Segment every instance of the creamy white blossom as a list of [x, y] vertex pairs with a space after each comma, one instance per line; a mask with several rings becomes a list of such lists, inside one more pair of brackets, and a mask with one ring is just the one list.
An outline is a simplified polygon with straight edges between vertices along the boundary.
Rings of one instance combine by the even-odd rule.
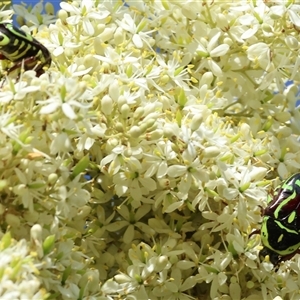
[[[267, 205], [267, 198], [281, 181], [300, 170], [300, 115], [298, 101], [300, 75], [299, 34], [299, 5], [294, 1], [126, 1], [73, 1], [61, 2], [61, 9], [54, 19], [51, 5], [47, 4], [44, 15], [41, 3], [28, 10], [24, 5], [13, 7], [25, 20], [23, 29], [32, 35], [51, 52], [52, 64], [40, 77], [34, 70], [22, 71], [15, 77], [6, 69], [16, 63], [3, 59], [0, 89], [0, 184], [1, 198], [0, 209], [1, 239], [0, 263], [2, 267], [0, 293], [2, 299], [46, 299], [49, 295], [58, 299], [140, 300], [241, 299], [297, 299], [300, 288], [298, 277], [300, 260], [298, 255], [280, 264], [276, 273], [268, 258], [260, 260], [262, 211]], [[12, 11], [2, 11], [1, 16], [7, 21]], [[24, 59], [21, 64], [28, 66], [28, 60]]]

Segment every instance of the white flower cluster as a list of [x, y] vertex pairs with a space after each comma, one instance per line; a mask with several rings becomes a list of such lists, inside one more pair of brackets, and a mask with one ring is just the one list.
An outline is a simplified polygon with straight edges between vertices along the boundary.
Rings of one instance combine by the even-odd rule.
[[[42, 17], [40, 6], [30, 12], [20, 8], [16, 11], [28, 20], [30, 29], [37, 28], [36, 39], [52, 53], [52, 66], [38, 78], [33, 70], [22, 72], [19, 78], [3, 77], [0, 92], [0, 154], [1, 180], [0, 225], [3, 232], [8, 232], [26, 250], [25, 238], [30, 242], [41, 264], [33, 280], [36, 286], [30, 290], [31, 295], [22, 292], [30, 277], [28, 271], [33, 259], [23, 260], [18, 279], [14, 281], [12, 299], [42, 299], [39, 291], [54, 295], [56, 299], [144, 300], [237, 299], [298, 299], [300, 258], [296, 256], [282, 264], [277, 273], [268, 261], [261, 262], [257, 254], [261, 248], [259, 235], [248, 236], [261, 227], [261, 208], [266, 206], [267, 194], [283, 179], [300, 170], [300, 112], [296, 105], [300, 65], [299, 42], [300, 18], [298, 1], [121, 1], [77, 0], [62, 3], [56, 22], [50, 25], [52, 18]], [[0, 287], [7, 286], [10, 279], [0, 275]], [[8, 258], [14, 262], [14, 249]], [[295, 82], [287, 86], [288, 79]]]
[[41, 263], [36, 258], [36, 254], [30, 250], [32, 250], [30, 244], [24, 239], [22, 239], [18, 242], [12, 238], [10, 232], [2, 235], [0, 243], [0, 259], [1, 269], [0, 276], [1, 280], [0, 291], [0, 299], [32, 299], [36, 300], [47, 299], [49, 295], [38, 279], [39, 270], [41, 267]]

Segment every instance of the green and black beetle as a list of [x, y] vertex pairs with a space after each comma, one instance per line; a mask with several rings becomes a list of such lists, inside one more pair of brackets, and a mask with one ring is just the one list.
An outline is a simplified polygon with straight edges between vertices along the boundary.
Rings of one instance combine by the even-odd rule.
[[12, 23], [6, 22], [0, 22], [0, 60], [7, 60], [13, 63], [13, 66], [7, 69], [7, 75], [15, 71], [19, 74], [22, 67], [26, 70], [35, 70], [37, 75], [40, 76], [44, 71], [44, 67], [49, 67], [51, 63], [51, 57], [50, 53], [48, 49], [29, 34], [26, 33], [20, 29], [12, 25]]
[[260, 258], [263, 260], [268, 254], [271, 262], [277, 268], [280, 263], [281, 262], [292, 258], [295, 254], [300, 253], [299, 246], [300, 248], [300, 173], [296, 173], [287, 179], [275, 189], [273, 197], [269, 196], [267, 201], [268, 205], [263, 211], [263, 222], [260, 230], [255, 230], [252, 234], [261, 233], [261, 241], [264, 248], [260, 252]]

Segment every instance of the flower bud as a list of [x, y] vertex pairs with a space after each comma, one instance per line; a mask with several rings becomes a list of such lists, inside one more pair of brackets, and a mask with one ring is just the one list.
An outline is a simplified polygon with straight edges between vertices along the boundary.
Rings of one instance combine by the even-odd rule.
[[113, 138], [111, 138], [107, 141], [105, 150], [109, 153], [110, 153], [112, 149], [113, 149], [118, 145], [119, 141], [118, 139], [111, 137]]
[[[118, 102], [118, 106], [119, 104], [119, 100], [120, 96], [119, 89], [119, 85], [117, 80], [115, 80], [111, 83], [113, 84], [110, 84], [109, 89], [109, 95], [112, 99], [113, 101]], [[125, 102], [123, 103], [121, 104], [123, 104], [127, 103]], [[124, 100], [124, 97], [123, 98]]]
[[156, 130], [151, 132], [146, 135], [147, 140], [152, 141], [159, 140], [163, 135], [163, 131], [159, 129]]
[[114, 280], [118, 283], [120, 284], [125, 283], [126, 283], [130, 282], [131, 278], [128, 275], [124, 274], [118, 274], [114, 276]]
[[129, 131], [130, 132], [128, 132], [130, 136], [134, 138], [138, 138], [140, 137], [142, 133], [140, 127], [136, 126], [132, 126]]
[[201, 78], [200, 84], [200, 88], [199, 92], [201, 100], [202, 99], [206, 99], [208, 91], [208, 87], [207, 84], [205, 84], [201, 85], [201, 83], [202, 79]]
[[91, 54], [88, 54], [86, 55], [85, 56], [83, 61], [84, 67], [84, 71], [87, 67], [88, 68], [94, 67], [93, 68], [100, 62]]
[[160, 84], [163, 85], [167, 84], [170, 80], [170, 77], [166, 74], [165, 74], [161, 76], [160, 79]]
[[45, 12], [49, 15], [54, 15], [55, 13], [54, 7], [52, 3], [50, 2], [46, 2], [45, 7]]
[[156, 272], [160, 272], [164, 270], [168, 263], [168, 257], [165, 255], [161, 256], [160, 255], [157, 259], [154, 269]]
[[196, 131], [195, 130], [199, 129], [200, 126], [203, 121], [203, 119], [202, 114], [197, 114], [195, 115], [194, 115], [191, 121], [191, 125], [190, 126], [192, 131]]
[[100, 37], [95, 37], [94, 40], [94, 48], [95, 54], [100, 55], [104, 55], [104, 50], [103, 43]]
[[81, 207], [78, 211], [77, 215], [74, 218], [74, 220], [80, 220], [84, 219], [89, 215], [91, 211], [91, 207], [89, 206], [85, 206]]
[[121, 114], [123, 119], [127, 119], [129, 117], [130, 111], [130, 107], [126, 104], [122, 105], [122, 106], [120, 110]]
[[34, 241], [41, 241], [42, 239], [42, 229], [41, 225], [37, 224], [33, 225], [30, 231], [31, 239]]
[[66, 19], [68, 18], [68, 14], [64, 9], [63, 11], [62, 9], [58, 11], [57, 15], [60, 20], [64, 23], [66, 23]]
[[106, 42], [113, 38], [114, 30], [115, 29], [106, 27], [103, 32], [99, 35], [100, 40], [101, 38], [102, 43], [105, 42]]
[[297, 39], [295, 37], [291, 36], [287, 36], [285, 39], [285, 41], [286, 45], [290, 48], [288, 49], [295, 50], [299, 49], [299, 43]]
[[225, 37], [223, 43], [228, 45], [231, 46], [234, 44], [233, 40], [231, 38], [227, 37]]
[[104, 24], [98, 23], [100, 24], [97, 24], [95, 31], [96, 35], [98, 35], [102, 33], [106, 27], [106, 25]]
[[108, 95], [104, 95], [101, 101], [101, 111], [106, 115], [110, 115], [112, 113], [113, 107], [113, 102], [110, 96]]
[[139, 127], [141, 133], [144, 133], [148, 128], [147, 123], [145, 122], [143, 122]]
[[205, 148], [204, 147], [203, 153], [202, 151], [203, 156], [209, 158], [213, 158], [220, 154], [220, 148], [216, 146], [210, 146]]
[[56, 183], [58, 179], [58, 175], [56, 173], [52, 173], [48, 175], [48, 179], [47, 183], [52, 185]]
[[114, 35], [114, 41], [116, 45], [119, 45], [123, 43], [124, 39], [123, 33], [123, 29], [120, 27], [118, 27], [115, 32]]
[[144, 108], [140, 107], [138, 107], [135, 111], [133, 115], [133, 118], [137, 120], [138, 120], [143, 116], [144, 112]]
[[224, 14], [219, 13], [218, 15], [217, 13], [216, 19], [216, 23], [218, 28], [220, 28], [220, 29], [225, 31], [228, 26], [228, 20]]
[[267, 33], [272, 33], [273, 31], [273, 27], [270, 25], [266, 23], [263, 23], [262, 26], [262, 30], [266, 32]]
[[30, 231], [31, 241], [31, 243], [34, 249], [37, 251], [38, 255], [39, 258], [43, 257], [44, 253], [42, 246], [42, 229], [41, 225], [37, 224], [36, 224], [34, 225], [33, 225]]
[[[120, 95], [118, 99], [117, 100], [118, 108], [121, 109], [121, 107], [125, 104], [127, 104], [127, 101], [123, 95]], [[112, 99], [115, 99], [112, 97], [111, 95]]]
[[51, 236], [47, 236], [43, 243], [43, 251], [44, 255], [46, 255], [50, 253], [54, 247], [55, 241], [55, 235], [49, 235]]
[[116, 122], [115, 127], [115, 129], [119, 132], [124, 132], [124, 127], [122, 123], [120, 122]]

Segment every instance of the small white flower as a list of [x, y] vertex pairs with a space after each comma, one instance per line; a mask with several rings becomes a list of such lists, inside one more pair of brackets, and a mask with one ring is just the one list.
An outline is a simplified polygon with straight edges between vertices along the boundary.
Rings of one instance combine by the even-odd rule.
[[124, 220], [119, 220], [110, 224], [106, 226], [106, 230], [113, 232], [118, 232], [121, 228], [127, 227], [123, 235], [124, 243], [130, 244], [135, 237], [137, 235], [135, 231], [142, 231], [145, 235], [150, 237], [155, 233], [153, 229], [147, 225], [139, 221], [150, 211], [151, 207], [145, 204], [139, 208], [134, 212], [129, 210], [125, 205], [122, 205], [117, 211]]
[[50, 114], [56, 112], [60, 108], [67, 117], [72, 120], [77, 118], [76, 111], [80, 111], [80, 109], [86, 110], [91, 106], [87, 102], [90, 98], [89, 91], [87, 91], [84, 83], [80, 83], [78, 84], [76, 80], [72, 79], [67, 79], [61, 76], [61, 85], [52, 86], [57, 93], [52, 95], [49, 92], [49, 99], [45, 100], [41, 100], [37, 102], [43, 107], [40, 110], [40, 114]]
[[248, 59], [256, 63], [257, 62], [262, 69], [267, 70], [268, 70], [271, 62], [271, 52], [269, 46], [265, 43], [262, 42], [251, 45], [247, 50]]
[[222, 75], [222, 71], [218, 63], [215, 62], [214, 58], [218, 58], [223, 56], [227, 53], [229, 49], [229, 45], [225, 44], [219, 44], [219, 40], [221, 36], [221, 31], [216, 30], [214, 34], [208, 42], [206, 40], [202, 39], [198, 41], [196, 38], [197, 44], [196, 52], [202, 59], [202, 63], [199, 65], [198, 70], [200, 70], [203, 68], [208, 67], [215, 76], [220, 76]]
[[162, 142], [158, 142], [156, 146], [157, 148], [153, 150], [153, 154], [151, 153], [145, 153], [145, 163], [149, 165], [149, 167], [145, 173], [145, 177], [151, 177], [156, 174], [157, 178], [163, 178], [167, 173], [168, 160], [171, 161], [175, 159], [176, 157], [176, 153], [172, 150], [171, 143], [169, 142], [164, 143], [166, 142], [160, 141]]
[[139, 161], [133, 157], [129, 157], [127, 161], [128, 167], [122, 169], [124, 170], [119, 172], [113, 176], [113, 181], [115, 185], [115, 189], [118, 196], [124, 196], [129, 192], [130, 196], [135, 201], [131, 203], [134, 207], [138, 207], [143, 195], [148, 195], [150, 191], [154, 191], [157, 185], [155, 181], [151, 178], [144, 176], [142, 166]]
[[14, 4], [12, 7], [16, 15], [21, 16], [28, 22], [29, 22], [35, 26], [39, 26], [41, 24], [50, 25], [48, 24], [54, 23], [56, 19], [55, 15], [48, 14], [43, 13], [44, 11], [44, 6], [42, 2], [37, 2], [32, 8], [31, 6], [30, 12], [24, 5], [20, 5]]
[[100, 11], [95, 11], [94, 8], [95, 2], [91, 0], [87, 0], [85, 1], [80, 3], [79, 7], [76, 6], [65, 2], [61, 3], [60, 4], [61, 8], [70, 13], [71, 13], [71, 16], [67, 18], [67, 22], [71, 25], [82, 25], [82, 26], [84, 33], [91, 36], [94, 35], [95, 30], [91, 20], [101, 20], [106, 18], [109, 14], [109, 12], [104, 10]]
[[248, 28], [241, 36], [242, 39], [248, 39], [252, 37], [261, 28], [265, 22], [271, 26], [273, 25], [273, 23], [268, 14], [269, 10], [269, 7], [265, 5], [266, 4], [262, 2], [258, 2], [256, 7], [250, 7], [252, 8], [250, 13], [243, 15], [239, 17], [239, 21], [242, 25], [246, 25]]
[[126, 13], [125, 15], [124, 13], [123, 19], [120, 21], [117, 20], [117, 24], [126, 31], [130, 32], [132, 35], [132, 41], [134, 45], [138, 48], [142, 48], [144, 42], [151, 50], [152, 48], [149, 42], [150, 40], [150, 34], [155, 30], [153, 30], [146, 32], [142, 32], [143, 28], [147, 25], [149, 21], [146, 21], [146, 19], [142, 19], [140, 23], [137, 25], [135, 24], [135, 20], [133, 19], [131, 15]]

